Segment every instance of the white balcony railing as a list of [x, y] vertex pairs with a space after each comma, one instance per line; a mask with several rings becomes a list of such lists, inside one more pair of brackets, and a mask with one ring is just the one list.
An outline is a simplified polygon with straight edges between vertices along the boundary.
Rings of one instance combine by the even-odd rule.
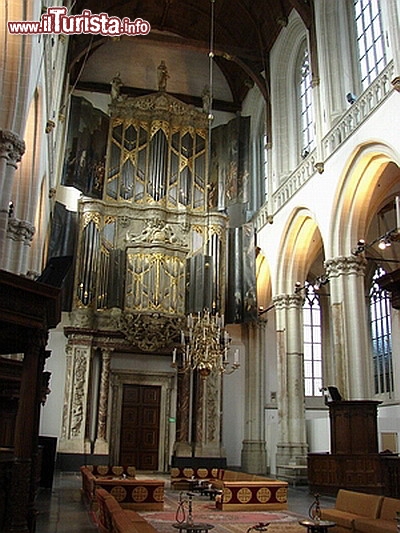
[[259, 230], [270, 221], [272, 216], [283, 207], [304, 184], [317, 173], [316, 163], [325, 162], [368, 118], [394, 90], [391, 81], [394, 76], [394, 66], [392, 61], [374, 81], [357, 99], [335, 125], [321, 141], [321, 161], [317, 161], [316, 149], [310, 153], [304, 161], [292, 172], [272, 195], [271, 202], [264, 204], [258, 212], [255, 221], [257, 230]]

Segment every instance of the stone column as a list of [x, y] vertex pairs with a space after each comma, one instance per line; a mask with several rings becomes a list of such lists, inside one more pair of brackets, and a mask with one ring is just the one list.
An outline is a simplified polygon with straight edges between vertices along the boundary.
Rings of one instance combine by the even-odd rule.
[[106, 348], [101, 348], [102, 360], [99, 397], [98, 414], [98, 428], [97, 439], [95, 445], [95, 453], [104, 454], [108, 455], [107, 425], [108, 405], [109, 393], [110, 373], [111, 357], [112, 349]]
[[11, 194], [13, 183], [13, 179], [17, 164], [21, 159], [25, 151], [25, 143], [18, 135], [8, 130], [0, 130], [0, 268], [5, 268], [5, 249], [8, 225], [9, 221], [9, 203], [11, 199]]
[[278, 443], [276, 464], [286, 465], [290, 463], [305, 464], [308, 447], [306, 440], [305, 417], [305, 404], [304, 393], [302, 309], [304, 299], [299, 293], [289, 295], [280, 295], [274, 298], [277, 318], [278, 362], [279, 389], [278, 396], [278, 412], [280, 432], [280, 439]]
[[206, 378], [202, 378], [198, 371], [196, 378], [197, 385], [195, 389], [196, 398], [194, 403], [195, 407], [194, 415], [195, 419], [194, 454], [195, 457], [224, 457], [225, 453], [222, 447], [221, 436], [222, 387], [222, 377], [219, 372], [214, 371]]
[[333, 324], [334, 366], [333, 385], [337, 386], [339, 390], [346, 399], [365, 399], [369, 397], [368, 385], [370, 378], [371, 363], [369, 359], [370, 354], [368, 324], [365, 297], [365, 288], [364, 284], [366, 261], [362, 256], [351, 256], [349, 257], [339, 257], [325, 261], [326, 272], [330, 282], [331, 305]]
[[60, 452], [79, 453], [90, 453], [90, 444], [86, 438], [86, 429], [89, 379], [92, 344], [91, 338], [81, 337], [77, 337], [68, 339], [68, 344], [66, 348], [66, 375], [62, 431], [59, 448]]
[[178, 371], [177, 376], [177, 398], [176, 421], [176, 439], [174, 447], [174, 455], [178, 457], [192, 457], [192, 447], [190, 443], [191, 408], [191, 400], [192, 396], [191, 385], [191, 371]]
[[247, 347], [245, 398], [245, 437], [243, 444], [241, 455], [241, 463], [242, 467], [246, 472], [253, 473], [266, 473], [267, 465], [267, 460], [265, 440], [265, 415], [264, 411], [265, 395], [265, 323], [261, 322], [257, 324], [250, 324], [247, 326], [248, 338]]
[[17, 274], [26, 274], [26, 262], [28, 258], [26, 247], [30, 247], [35, 232], [35, 228], [29, 221], [19, 220], [14, 217], [10, 217], [8, 221], [7, 238], [5, 249], [6, 268], [10, 271]]

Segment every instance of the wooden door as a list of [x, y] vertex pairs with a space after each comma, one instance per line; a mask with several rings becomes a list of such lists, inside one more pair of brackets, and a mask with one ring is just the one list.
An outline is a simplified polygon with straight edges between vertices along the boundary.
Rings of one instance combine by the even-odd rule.
[[160, 409], [161, 387], [157, 386], [137, 385], [124, 385], [123, 390], [123, 397], [121, 421], [121, 427], [120, 464], [135, 466], [137, 470], [158, 470], [158, 458], [160, 423]]

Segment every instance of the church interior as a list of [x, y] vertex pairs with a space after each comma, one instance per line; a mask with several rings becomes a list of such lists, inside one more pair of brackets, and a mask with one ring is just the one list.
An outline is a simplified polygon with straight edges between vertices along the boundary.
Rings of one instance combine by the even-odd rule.
[[[133, 465], [137, 471], [169, 473], [173, 468], [227, 468], [309, 486], [312, 491], [334, 496], [340, 488], [400, 498], [400, 128], [400, 0], [146, 0], [7, 0], [1, 3], [0, 193], [0, 529], [32, 533], [35, 492], [43, 463], [53, 471], [76, 472], [85, 464]], [[11, 26], [10, 22], [42, 20], [42, 26]]]

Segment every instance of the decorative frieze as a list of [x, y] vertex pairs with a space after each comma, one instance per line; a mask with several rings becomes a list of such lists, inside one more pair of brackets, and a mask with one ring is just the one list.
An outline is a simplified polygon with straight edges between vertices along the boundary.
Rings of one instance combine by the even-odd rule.
[[102, 440], [106, 440], [108, 403], [109, 386], [110, 376], [111, 356], [112, 350], [105, 348], [101, 350], [102, 356], [102, 368], [100, 382], [99, 407], [98, 420], [98, 438]]
[[87, 351], [85, 350], [77, 349], [75, 354], [74, 369], [74, 384], [72, 402], [71, 429], [71, 437], [77, 437], [82, 435], [84, 415], [84, 405], [86, 394], [86, 384], [88, 367], [87, 364]]
[[179, 100], [164, 92], [160, 92], [143, 97], [133, 98], [129, 98], [122, 101], [116, 100], [109, 107], [111, 116], [114, 117], [141, 120], [148, 120], [150, 115], [153, 121], [162, 121], [167, 123], [169, 127], [188, 127], [189, 124], [196, 128], [207, 130], [208, 126], [207, 116], [197, 110], [194, 106], [186, 104]]
[[175, 343], [179, 342], [180, 332], [184, 326], [184, 317], [170, 317], [157, 313], [121, 313], [116, 320], [117, 327], [124, 335], [129, 342], [134, 346], [145, 352], [158, 352], [163, 351]]
[[89, 345], [76, 346], [71, 338], [66, 350], [67, 354], [66, 367], [66, 379], [65, 396], [63, 418], [63, 432], [62, 436], [63, 440], [67, 441], [71, 439], [78, 439], [82, 444], [85, 436], [86, 409], [87, 401], [87, 391], [89, 375], [89, 366], [91, 349]]

